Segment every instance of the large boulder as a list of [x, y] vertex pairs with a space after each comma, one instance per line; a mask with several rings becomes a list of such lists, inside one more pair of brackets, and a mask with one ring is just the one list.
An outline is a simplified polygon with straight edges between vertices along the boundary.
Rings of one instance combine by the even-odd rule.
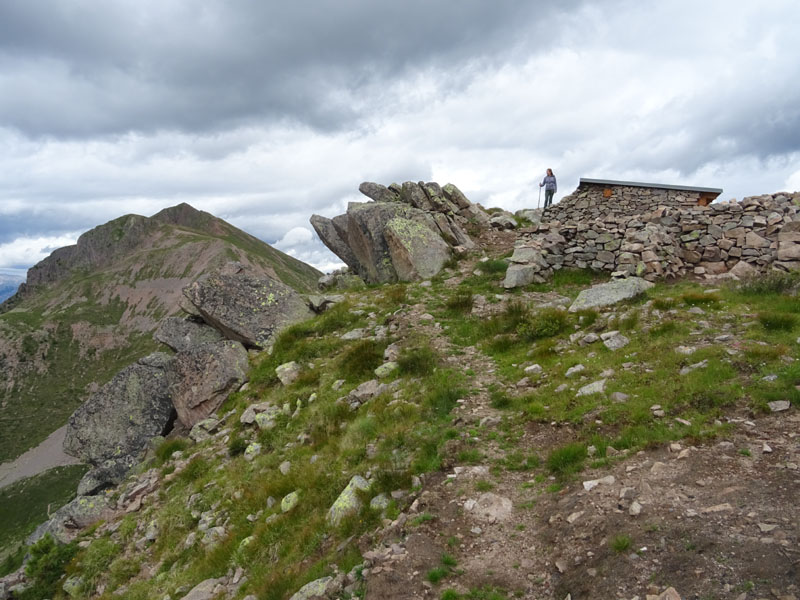
[[569, 308], [569, 312], [576, 312], [580, 310], [592, 308], [600, 308], [612, 305], [625, 300], [633, 298], [644, 292], [648, 289], [654, 287], [653, 283], [637, 277], [630, 277], [596, 285], [580, 292], [577, 298]]
[[162, 320], [154, 335], [155, 339], [177, 352], [190, 349], [204, 343], [223, 341], [223, 336], [216, 329], [193, 317], [186, 319], [178, 317], [169, 317]]
[[239, 263], [230, 263], [221, 272], [205, 275], [183, 290], [184, 295], [202, 317], [204, 321], [224, 334], [228, 339], [238, 341], [247, 346], [261, 349], [270, 347], [276, 335], [283, 329], [294, 323], [310, 318], [313, 314], [304, 299], [288, 286], [265, 275], [252, 275]]
[[189, 429], [216, 411], [229, 395], [238, 390], [247, 379], [248, 363], [247, 351], [241, 343], [233, 341], [209, 343], [176, 354], [174, 367], [175, 377], [171, 390], [172, 400], [181, 423]]
[[155, 353], [123, 369], [74, 412], [68, 422], [64, 445], [65, 452], [98, 468], [95, 478], [100, 486], [104, 483], [118, 483], [146, 450], [151, 438], [164, 434], [171, 426], [175, 414], [169, 390], [173, 379], [173, 359], [162, 353]]

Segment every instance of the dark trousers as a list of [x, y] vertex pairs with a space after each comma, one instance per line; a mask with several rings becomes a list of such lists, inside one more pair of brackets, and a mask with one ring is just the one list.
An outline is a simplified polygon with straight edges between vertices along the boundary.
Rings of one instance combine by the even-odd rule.
[[553, 195], [554, 197], [555, 190], [546, 189], [545, 192], [545, 200], [544, 207], [546, 208], [552, 205]]

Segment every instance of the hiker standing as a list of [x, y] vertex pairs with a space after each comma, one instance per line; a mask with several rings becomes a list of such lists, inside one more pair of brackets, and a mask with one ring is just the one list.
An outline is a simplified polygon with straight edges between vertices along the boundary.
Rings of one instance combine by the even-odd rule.
[[542, 182], [539, 184], [540, 188], [544, 186], [545, 190], [545, 201], [544, 208], [551, 206], [554, 194], [557, 190], [557, 185], [556, 178], [553, 173], [552, 169], [548, 168], [547, 173]]

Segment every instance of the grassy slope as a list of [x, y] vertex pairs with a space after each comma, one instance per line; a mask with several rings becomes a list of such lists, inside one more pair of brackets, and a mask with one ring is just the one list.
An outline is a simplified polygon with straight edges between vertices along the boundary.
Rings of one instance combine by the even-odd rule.
[[[0, 490], [0, 521], [3, 525], [0, 529], [0, 560], [7, 559], [14, 554], [19, 543], [39, 525], [47, 519], [48, 509], [53, 511], [71, 500], [75, 497], [75, 489], [78, 482], [88, 468], [82, 465], [73, 465], [51, 469], [39, 475], [22, 480]], [[13, 570], [17, 565], [17, 561], [12, 559], [0, 568], [0, 574]]]
[[[255, 593], [260, 599], [287, 598], [306, 582], [331, 572], [333, 563], [346, 572], [361, 562], [359, 551], [348, 541], [376, 528], [382, 517], [394, 518], [406, 506], [394, 500], [384, 514], [366, 508], [337, 527], [328, 524], [324, 514], [352, 475], [371, 473], [375, 482], [369, 495], [410, 487], [413, 476], [438, 470], [447, 459], [466, 464], [482, 461], [481, 448], [470, 443], [476, 432], [454, 423], [450, 413], [457, 399], [473, 393], [476, 374], [469, 368], [451, 368], [424, 339], [407, 338], [395, 389], [355, 411], [337, 399], [371, 376], [387, 342], [341, 340], [339, 336], [350, 329], [389, 322], [419, 302], [443, 324], [457, 356], [465, 346], [476, 346], [495, 360], [497, 381], [491, 392], [493, 405], [513, 415], [497, 434], [510, 449], [527, 421], [573, 422], [577, 435], [567, 444], [554, 448], [531, 448], [527, 455], [512, 453], [496, 461], [492, 469], [527, 470], [540, 493], [558, 490], [565, 479], [576, 476], [589, 460], [588, 445], [595, 446], [594, 466], [620, 459], [609, 450], [635, 450], [666, 441], [687, 438], [696, 443], [727, 434], [717, 419], [725, 414], [763, 412], [767, 401], [787, 398], [800, 405], [800, 369], [791, 361], [800, 314], [800, 300], [783, 292], [783, 281], [766, 281], [746, 289], [725, 288], [710, 293], [696, 284], [659, 285], [643, 297], [606, 313], [563, 314], [526, 307], [524, 292], [490, 318], [470, 316], [474, 293], [494, 294], [504, 267], [494, 261], [483, 266], [485, 271], [453, 287], [438, 277], [431, 288], [397, 285], [367, 290], [322, 316], [284, 332], [271, 356], [262, 355], [253, 363], [251, 389], [234, 396], [220, 412], [235, 408], [226, 434], [187, 449], [188, 467], [170, 458], [167, 446], [153, 465], [164, 474], [181, 471], [159, 494], [160, 502], [122, 520], [116, 533], [96, 533], [90, 547], [79, 554], [68, 570], [84, 574], [87, 592], [99, 583], [107, 584], [102, 598], [112, 598], [114, 590], [124, 589], [128, 598], [176, 597], [179, 588], [225, 574], [232, 565], [245, 567], [249, 580], [241, 593]], [[588, 383], [609, 369], [607, 393], [625, 390], [628, 402], [612, 403], [605, 394], [576, 398], [575, 393], [554, 391], [562, 384], [576, 385], [565, 373], [576, 364], [584, 365]], [[288, 407], [272, 430], [240, 425], [238, 415], [254, 401]], [[227, 526], [224, 538], [215, 547], [183, 546], [202, 513]], [[583, 347], [568, 341], [569, 334], [618, 329], [632, 341], [624, 350], [613, 352], [598, 343]], [[594, 278], [584, 273], [558, 273], [553, 284], [536, 288], [573, 297]], [[536, 388], [517, 393], [515, 384], [533, 361], [542, 366], [547, 379]], [[305, 364], [299, 379], [287, 388], [279, 385], [274, 367], [291, 359]], [[151, 522], [159, 524], [159, 538], [142, 553], [133, 546]], [[280, 512], [280, 499], [294, 490], [300, 494], [300, 504], [289, 514]], [[474, 591], [467, 598], [510, 598], [510, 590]], [[241, 452], [254, 441], [264, 450], [250, 463]], [[139, 565], [159, 565], [156, 577], [138, 578]], [[703, 361], [707, 363], [682, 377], [675, 377], [676, 369]], [[674, 352], [680, 344], [696, 348], [691, 356]], [[292, 466], [285, 476], [277, 467], [287, 459]], [[440, 577], [450, 574], [452, 565], [443, 560]], [[347, 381], [339, 392], [331, 386], [338, 378]], [[662, 406], [664, 418], [653, 414], [654, 403]], [[736, 342], [716, 341], [720, 335], [731, 335]], [[309, 436], [306, 444], [297, 443], [300, 434]]]

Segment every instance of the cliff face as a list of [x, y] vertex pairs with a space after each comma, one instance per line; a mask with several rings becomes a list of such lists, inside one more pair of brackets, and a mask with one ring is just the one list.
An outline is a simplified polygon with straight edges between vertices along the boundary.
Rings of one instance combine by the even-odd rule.
[[8, 459], [35, 445], [64, 422], [74, 409], [93, 391], [121, 369], [156, 348], [151, 336], [161, 318], [180, 312], [182, 289], [202, 275], [232, 260], [240, 262], [256, 274], [268, 275], [303, 293], [314, 289], [321, 272], [279, 251], [214, 216], [183, 204], [163, 210], [152, 217], [126, 215], [84, 233], [75, 245], [59, 249], [29, 270], [27, 285], [0, 307], [0, 419], [13, 424], [19, 435], [0, 437], [0, 462]]

